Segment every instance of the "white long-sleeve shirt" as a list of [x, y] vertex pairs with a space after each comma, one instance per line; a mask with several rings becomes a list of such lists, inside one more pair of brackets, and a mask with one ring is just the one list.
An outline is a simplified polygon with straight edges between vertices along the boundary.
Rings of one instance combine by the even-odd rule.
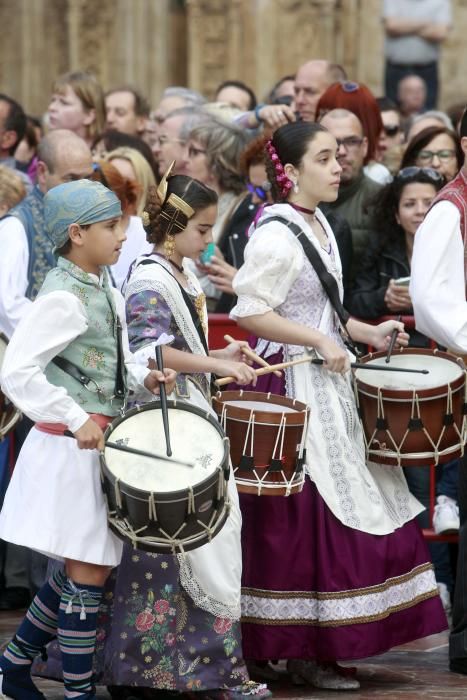
[[460, 225], [460, 215], [456, 206], [448, 201], [439, 201], [429, 212], [416, 233], [411, 268], [410, 294], [412, 301], [417, 329], [440, 344], [458, 352], [467, 353], [467, 317], [466, 284], [464, 262], [464, 247]]
[[28, 281], [29, 249], [26, 233], [23, 225], [19, 219], [13, 216], [8, 216], [0, 222], [0, 244], [1, 248], [0, 263], [0, 331], [10, 338], [19, 322], [29, 308], [32, 302], [26, 296]]
[[[72, 432], [76, 432], [90, 417], [74, 400], [63, 387], [56, 386], [48, 382], [44, 373], [45, 368], [50, 361], [74, 340], [88, 329], [88, 321], [86, 311], [81, 301], [72, 293], [64, 291], [55, 291], [39, 297], [32, 303], [24, 314], [13, 335], [7, 348], [2, 369], [2, 389], [12, 402], [34, 421], [66, 424]], [[122, 335], [125, 363], [127, 372], [128, 390], [139, 391], [149, 371], [145, 364], [139, 364], [129, 349], [123, 297], [117, 290], [113, 289], [116, 308], [122, 324]]]

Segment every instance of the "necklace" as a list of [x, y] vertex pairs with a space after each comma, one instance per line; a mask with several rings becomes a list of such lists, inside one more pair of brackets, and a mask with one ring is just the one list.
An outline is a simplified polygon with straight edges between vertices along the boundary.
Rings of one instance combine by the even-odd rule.
[[168, 262], [176, 268], [179, 272], [183, 274], [184, 272], [184, 268], [176, 263], [174, 261], [162, 254], [154, 251], [154, 255], [156, 255], [162, 258]]
[[311, 209], [303, 207], [294, 203], [289, 202], [290, 206], [296, 210], [314, 217], [315, 215], [315, 209]]

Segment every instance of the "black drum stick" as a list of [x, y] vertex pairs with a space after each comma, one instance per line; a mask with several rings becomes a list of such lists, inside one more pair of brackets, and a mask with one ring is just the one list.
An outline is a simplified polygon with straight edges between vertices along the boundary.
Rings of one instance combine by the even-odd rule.
[[[396, 328], [394, 328], [391, 335], [391, 338], [386, 357], [385, 362], [388, 363], [390, 362], [391, 355], [394, 349], [394, 348], [399, 330]], [[400, 322], [402, 318], [401, 314], [397, 317], [397, 321]]]
[[[130, 447], [126, 445], [112, 442], [105, 442], [105, 448], [110, 448], [119, 451], [134, 455], [178, 464], [182, 466], [193, 468], [194, 464], [185, 462], [181, 460], [175, 459], [162, 455]], [[75, 438], [74, 434], [68, 430], [64, 430], [64, 436], [68, 437]]]
[[183, 466], [192, 468], [194, 465], [177, 459], [173, 459], [163, 455], [161, 455], [130, 447], [125, 445], [112, 442], [105, 443], [105, 448], [109, 448], [131, 454], [148, 458], [169, 462], [178, 464]]
[[[164, 382], [159, 382], [160, 391], [160, 395], [162, 414], [164, 431], [166, 443], [166, 453], [168, 457], [172, 456], [172, 451], [170, 441], [169, 422], [166, 389]], [[160, 372], [164, 373], [162, 350], [161, 346], [157, 345], [155, 348], [157, 367]]]

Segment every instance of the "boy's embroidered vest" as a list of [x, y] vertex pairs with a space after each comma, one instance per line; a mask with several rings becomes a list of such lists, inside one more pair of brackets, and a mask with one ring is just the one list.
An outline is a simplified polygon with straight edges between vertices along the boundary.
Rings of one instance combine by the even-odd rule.
[[44, 218], [43, 193], [36, 185], [29, 194], [16, 206], [9, 211], [7, 215], [16, 217], [20, 220], [25, 230], [28, 242], [29, 260], [27, 273], [28, 277], [28, 286], [26, 292], [26, 297], [32, 300], [36, 297], [47, 274], [56, 264], [55, 258], [53, 254], [53, 245], [46, 232]]
[[[464, 267], [466, 283], [466, 295], [467, 293], [467, 178], [462, 169], [456, 177], [441, 190], [432, 202], [430, 209], [437, 203], [441, 201], [446, 200], [450, 202], [457, 207], [460, 215], [460, 228], [464, 246]], [[439, 234], [442, 235], [442, 230]]]
[[[48, 273], [40, 292], [40, 296], [56, 291], [66, 291], [75, 295], [84, 305], [88, 321], [88, 327], [85, 333], [69, 344], [59, 355], [78, 367], [89, 377], [94, 380], [103, 392], [103, 396], [100, 401], [92, 382], [89, 386], [91, 391], [82, 386], [78, 381], [51, 362], [45, 369], [45, 374], [48, 381], [57, 386], [63, 386], [74, 400], [88, 413], [98, 413], [111, 416], [117, 415], [123, 404], [123, 400], [114, 398], [118, 363], [118, 342], [117, 315], [113, 297], [105, 271], [102, 285], [97, 283], [94, 279], [80, 268], [64, 258], [59, 256], [56, 267]], [[123, 367], [124, 380], [125, 372]]]

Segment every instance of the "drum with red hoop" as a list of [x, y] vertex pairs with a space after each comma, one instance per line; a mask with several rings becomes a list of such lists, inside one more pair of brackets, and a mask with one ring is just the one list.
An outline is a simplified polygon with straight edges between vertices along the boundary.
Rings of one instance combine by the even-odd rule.
[[257, 392], [240, 391], [219, 392], [213, 399], [213, 407], [230, 441], [231, 459], [238, 491], [244, 493], [272, 496], [287, 496], [301, 491], [304, 483], [305, 444], [309, 413], [309, 409], [304, 403], [281, 396]]
[[[424, 466], [446, 462], [463, 455], [466, 432], [465, 408], [466, 404], [466, 369], [461, 359], [442, 351], [413, 348], [404, 348], [391, 355], [390, 367], [428, 369], [428, 374], [355, 370], [355, 385], [357, 401], [364, 431], [368, 459], [374, 462], [389, 465], [412, 466]], [[371, 364], [381, 364], [386, 355], [383, 351], [362, 357], [361, 362]]]

